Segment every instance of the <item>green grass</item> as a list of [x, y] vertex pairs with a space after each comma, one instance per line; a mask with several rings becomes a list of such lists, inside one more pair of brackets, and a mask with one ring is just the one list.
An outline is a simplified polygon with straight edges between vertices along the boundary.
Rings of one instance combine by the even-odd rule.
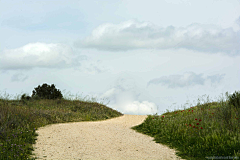
[[171, 112], [164, 113], [163, 115], [159, 116], [158, 115], [148, 116], [146, 120], [141, 124], [137, 126], [132, 127], [132, 129], [144, 134], [154, 137], [154, 142], [164, 144], [179, 151], [175, 154], [183, 159], [192, 160], [215, 159], [240, 159], [240, 106], [236, 107], [228, 104], [228, 100], [224, 102], [222, 100], [218, 102], [206, 103], [200, 105], [199, 102], [197, 106], [188, 108], [183, 110], [178, 110]]
[[[168, 111], [161, 115], [149, 115], [143, 123], [137, 126], [132, 127], [135, 131], [154, 137], [154, 140], [158, 143], [164, 144], [179, 151], [175, 154], [184, 159], [191, 160], [214, 159], [212, 157], [227, 157], [225, 156], [235, 157], [239, 159], [240, 155], [240, 106], [235, 107], [222, 100], [218, 102], [206, 103], [192, 107], [182, 110], [178, 110], [171, 112]], [[123, 114], [106, 106], [101, 103], [76, 99], [72, 100], [64, 97], [62, 100], [20, 100], [19, 96], [14, 100], [10, 100], [7, 98], [0, 98], [0, 159], [8, 160], [12, 159], [16, 160], [21, 159], [30, 159], [36, 139], [38, 134], [35, 131], [39, 128], [50, 124], [59, 123], [90, 121], [97, 121], [122, 116]]]

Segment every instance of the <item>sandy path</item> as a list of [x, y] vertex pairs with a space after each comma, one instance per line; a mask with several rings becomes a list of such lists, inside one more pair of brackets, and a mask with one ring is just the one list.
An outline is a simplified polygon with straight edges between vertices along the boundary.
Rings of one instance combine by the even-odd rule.
[[123, 115], [123, 116], [107, 120], [92, 122], [77, 122], [54, 124], [39, 128], [36, 132], [40, 135], [37, 137], [36, 144], [33, 145], [34, 149], [33, 153], [36, 154], [35, 156], [41, 159], [55, 159], [88, 160], [86, 159], [95, 160], [158, 160], [179, 160], [175, 154], [175, 150], [169, 148], [161, 144], [155, 142], [152, 137], [139, 133], [129, 128], [140, 124], [148, 117], [144, 115]]

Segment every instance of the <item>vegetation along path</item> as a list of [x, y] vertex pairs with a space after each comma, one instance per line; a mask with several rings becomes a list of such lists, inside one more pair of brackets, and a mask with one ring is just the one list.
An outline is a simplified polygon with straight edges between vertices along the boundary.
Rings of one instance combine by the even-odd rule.
[[[240, 159], [240, 92], [236, 92], [229, 96], [226, 92], [226, 101], [222, 99], [210, 102], [209, 100], [201, 104], [200, 102], [195, 106], [185, 107], [182, 109], [171, 111], [167, 111], [160, 115], [129, 115], [123, 114], [101, 103], [85, 100], [78, 97], [74, 100], [66, 96], [62, 96], [61, 92], [54, 89], [54, 85], [43, 84], [42, 87], [35, 88], [31, 97], [24, 94], [19, 99], [19, 95], [10, 101], [8, 98], [0, 98], [0, 159], [9, 160], [60, 159], [71, 160], [76, 159], [80, 160], [93, 159], [115, 160], [119, 159], [130, 160], [138, 159], [151, 160], [185, 159], [189, 160], [218, 159]], [[57, 99], [54, 97], [58, 95]]]

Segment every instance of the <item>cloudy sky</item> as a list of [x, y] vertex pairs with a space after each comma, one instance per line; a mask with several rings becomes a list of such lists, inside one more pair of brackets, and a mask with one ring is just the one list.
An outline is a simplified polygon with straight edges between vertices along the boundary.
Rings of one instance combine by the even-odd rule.
[[73, 99], [77, 98], [88, 100], [93, 100], [106, 105], [123, 113], [136, 115], [159, 114], [169, 111], [186, 108], [207, 102], [217, 101], [224, 97], [226, 92], [230, 94], [240, 89], [240, 0], [147, 0], [19, 0], [0, 0], [0, 85], [1, 97], [5, 97], [9, 94], [8, 99], [16, 99], [16, 96], [25, 93], [31, 95], [34, 88], [44, 83], [53, 84], [65, 95]]

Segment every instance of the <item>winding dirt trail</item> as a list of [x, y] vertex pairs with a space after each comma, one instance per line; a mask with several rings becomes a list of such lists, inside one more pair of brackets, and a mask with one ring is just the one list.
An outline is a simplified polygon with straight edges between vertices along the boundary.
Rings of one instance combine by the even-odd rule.
[[36, 144], [33, 145], [34, 149], [33, 153], [36, 155], [31, 157], [38, 157], [38, 159], [48, 159], [81, 160], [126, 160], [182, 160], [175, 155], [175, 150], [161, 144], [155, 142], [152, 137], [139, 133], [129, 128], [141, 124], [147, 117], [146, 115], [123, 115], [123, 116], [102, 121], [88, 122], [75, 122], [54, 124], [39, 128], [36, 132], [40, 135], [36, 139]]

